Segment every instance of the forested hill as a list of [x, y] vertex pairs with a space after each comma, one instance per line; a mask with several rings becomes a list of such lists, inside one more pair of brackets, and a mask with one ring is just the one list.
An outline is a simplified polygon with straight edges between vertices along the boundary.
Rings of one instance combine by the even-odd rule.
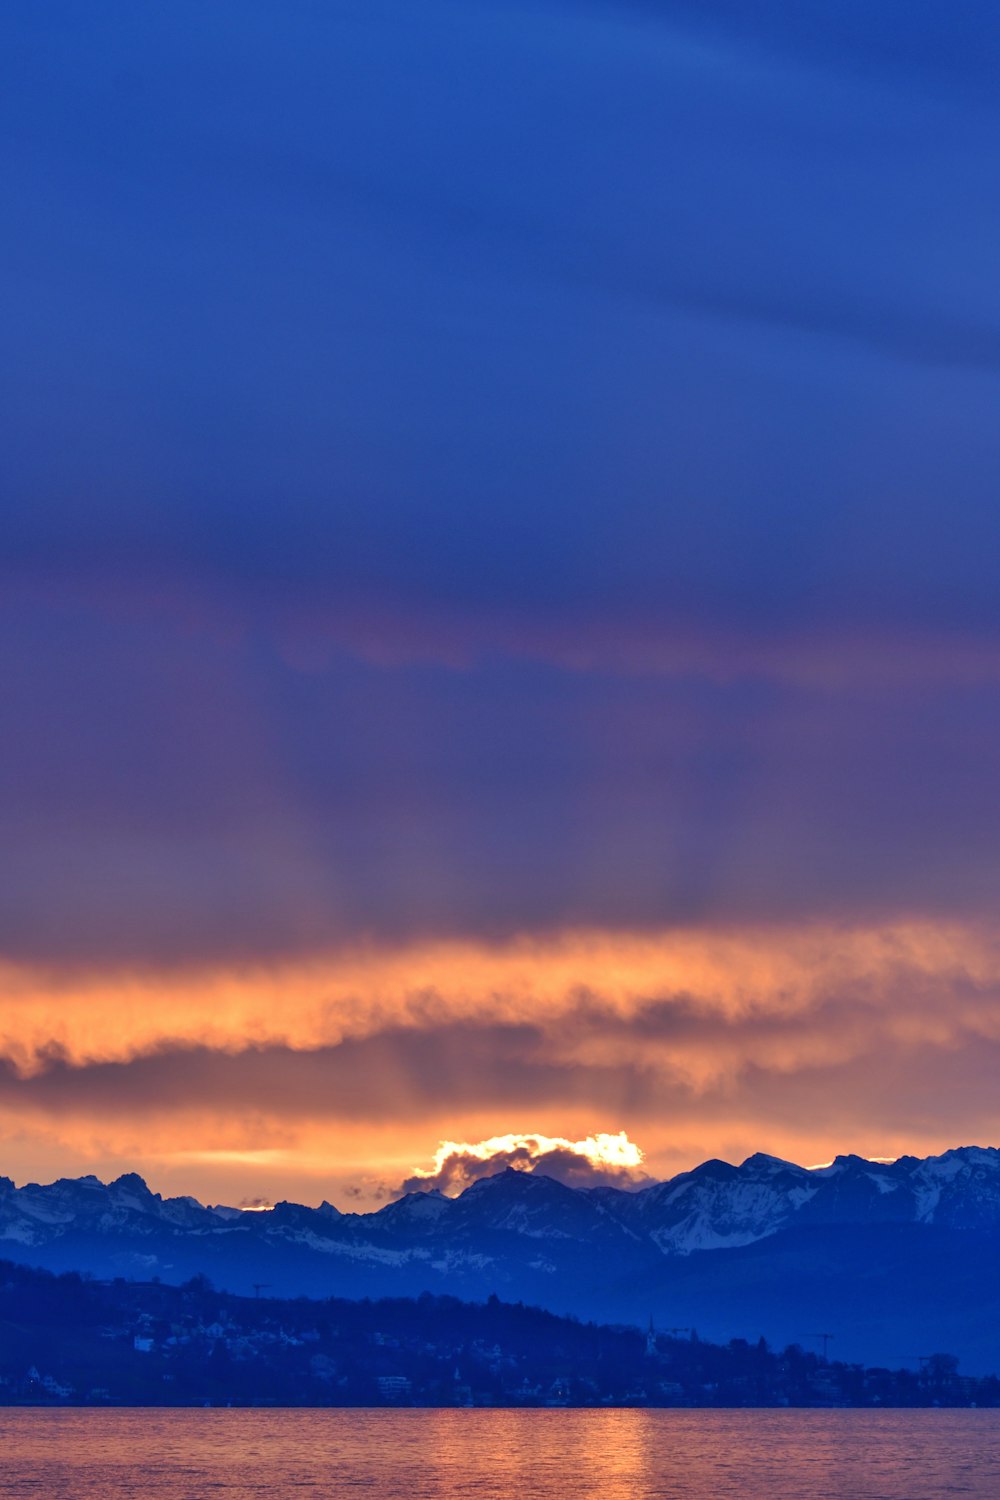
[[700, 1340], [695, 1330], [653, 1331], [586, 1323], [492, 1297], [478, 1304], [437, 1296], [376, 1300], [283, 1300], [261, 1294], [248, 1298], [217, 1291], [204, 1276], [178, 1287], [154, 1282], [99, 1282], [75, 1273], [52, 1274], [0, 1261], [0, 1404], [301, 1405], [705, 1406], [1000, 1405], [1000, 1380], [964, 1378], [953, 1356], [935, 1353], [897, 1371], [842, 1364], [795, 1345], [780, 1352], [739, 1338], [724, 1346]]

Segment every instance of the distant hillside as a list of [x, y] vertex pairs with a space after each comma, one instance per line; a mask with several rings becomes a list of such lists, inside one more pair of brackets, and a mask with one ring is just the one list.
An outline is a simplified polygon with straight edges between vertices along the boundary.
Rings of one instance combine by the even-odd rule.
[[0, 1253], [30, 1265], [180, 1283], [201, 1272], [226, 1289], [246, 1294], [259, 1282], [281, 1296], [416, 1296], [424, 1292], [482, 1300], [491, 1293], [582, 1316], [645, 1323], [651, 1312], [666, 1324], [692, 1324], [714, 1339], [765, 1331], [779, 1343], [801, 1341], [819, 1327], [834, 1334], [836, 1353], [846, 1358], [890, 1365], [912, 1351], [952, 1349], [968, 1368], [984, 1373], [1000, 1366], [1000, 1151], [966, 1146], [923, 1161], [909, 1156], [889, 1165], [843, 1156], [827, 1167], [809, 1170], [757, 1154], [738, 1167], [715, 1161], [640, 1191], [572, 1189], [544, 1176], [508, 1171], [479, 1181], [455, 1199], [416, 1192], [371, 1214], [343, 1214], [329, 1204], [314, 1209], [283, 1202], [265, 1213], [206, 1207], [189, 1198], [162, 1199], [133, 1174], [106, 1186], [93, 1177], [19, 1188], [0, 1178]]
[[581, 1322], [492, 1298], [479, 1306], [431, 1296], [375, 1301], [242, 1298], [215, 1290], [204, 1276], [177, 1288], [160, 1283], [94, 1282], [70, 1272], [59, 1277], [0, 1261], [0, 1405], [224, 1405], [783, 1406], [1000, 1405], [1000, 1380], [964, 1377], [954, 1356], [941, 1352], [926, 1357], [917, 1369], [872, 1370], [824, 1359], [797, 1346], [775, 1353], [764, 1342], [735, 1339], [723, 1347], [702, 1341], [693, 1330], [684, 1338]]

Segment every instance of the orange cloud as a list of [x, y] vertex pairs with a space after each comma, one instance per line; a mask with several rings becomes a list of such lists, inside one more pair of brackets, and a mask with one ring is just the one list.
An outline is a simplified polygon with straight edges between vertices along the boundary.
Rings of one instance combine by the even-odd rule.
[[575, 1144], [623, 1129], [646, 1150], [648, 1172], [661, 1176], [709, 1155], [740, 1156], [758, 1148], [810, 1162], [844, 1149], [887, 1155], [996, 1137], [995, 1077], [1000, 1047], [1000, 944], [983, 926], [911, 922], [883, 928], [834, 925], [642, 934], [577, 931], [495, 945], [458, 943], [344, 952], [285, 966], [94, 975], [7, 967], [0, 1033], [0, 1170], [23, 1177], [83, 1170], [143, 1169], [158, 1186], [230, 1199], [378, 1195], [430, 1167], [438, 1141], [454, 1143], [461, 1158], [495, 1137], [528, 1137]]
[[629, 1188], [649, 1180], [642, 1168], [645, 1153], [622, 1130], [616, 1134], [601, 1132], [576, 1141], [541, 1134], [512, 1133], [473, 1143], [447, 1140], [440, 1142], [431, 1168], [417, 1170], [403, 1185], [403, 1192], [436, 1188], [453, 1196], [480, 1178], [509, 1167], [518, 1170], [537, 1171], [574, 1186], [614, 1185]]
[[[1000, 1022], [986, 993], [1000, 982], [1000, 945], [991, 929], [951, 922], [906, 922], [878, 928], [827, 924], [726, 930], [691, 929], [639, 934], [579, 930], [497, 944], [446, 942], [388, 949], [358, 948], [297, 962], [252, 967], [94, 973], [40, 969], [9, 964], [0, 969], [0, 1053], [26, 1075], [43, 1068], [54, 1051], [75, 1065], [128, 1060], [183, 1043], [235, 1053], [249, 1047], [283, 1046], [306, 1051], [400, 1026], [423, 1029], [465, 1019], [555, 1027], [562, 1016], [589, 1006], [627, 1023], [655, 1000], [671, 1000], [702, 1017], [717, 1017], [720, 1028], [809, 1015], [838, 995], [863, 996], [868, 1009], [878, 1009], [880, 994], [887, 1000], [884, 1024], [902, 1039], [946, 1041], [957, 1021], [1000, 1036]], [[768, 1042], [772, 1052], [785, 1046], [790, 1067], [810, 1053], [810, 1036], [789, 1030], [782, 1043]], [[920, 1002], [925, 986], [945, 983], [954, 994], [945, 1012]], [[680, 1025], [666, 1044], [675, 1060], [685, 1052], [685, 1029]], [[912, 983], [912, 1003], [900, 1003], [900, 976]], [[587, 1048], [585, 1032], [564, 1043]]]

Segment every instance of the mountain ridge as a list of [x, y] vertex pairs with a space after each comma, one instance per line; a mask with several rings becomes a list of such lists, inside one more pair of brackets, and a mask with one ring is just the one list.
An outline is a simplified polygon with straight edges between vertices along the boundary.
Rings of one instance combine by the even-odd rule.
[[737, 1165], [713, 1158], [669, 1179], [631, 1189], [606, 1186], [573, 1188], [548, 1175], [509, 1167], [480, 1178], [452, 1198], [435, 1189], [410, 1192], [370, 1212], [343, 1211], [325, 1200], [316, 1208], [284, 1199], [265, 1209], [203, 1204], [191, 1195], [166, 1197], [152, 1190], [137, 1172], [127, 1172], [106, 1184], [93, 1174], [18, 1187], [10, 1178], [0, 1176], [0, 1243], [40, 1244], [85, 1218], [91, 1227], [118, 1228], [132, 1212], [179, 1228], [270, 1230], [277, 1226], [308, 1225], [355, 1238], [369, 1229], [377, 1236], [403, 1225], [424, 1234], [446, 1225], [462, 1232], [475, 1219], [535, 1237], [571, 1237], [573, 1232], [596, 1233], [610, 1221], [636, 1238], [648, 1238], [663, 1255], [686, 1255], [696, 1250], [732, 1248], [770, 1236], [791, 1223], [912, 1222], [974, 1228], [1000, 1224], [1000, 1148], [963, 1145], [922, 1159], [908, 1154], [892, 1161], [842, 1154], [826, 1165], [809, 1168], [758, 1151]]
[[[493, 1293], [580, 1316], [645, 1321], [652, 1306], [667, 1310], [670, 1323], [695, 1324], [711, 1336], [800, 1337], [802, 1323], [830, 1325], [837, 1315], [859, 1345], [858, 1356], [885, 1362], [933, 1328], [937, 1348], [993, 1350], [981, 1310], [993, 1307], [1000, 1256], [1000, 1149], [966, 1145], [924, 1159], [906, 1155], [891, 1163], [843, 1154], [824, 1167], [806, 1168], [758, 1152], [737, 1166], [716, 1160], [637, 1190], [571, 1187], [542, 1174], [507, 1169], [479, 1180], [452, 1199], [435, 1190], [413, 1192], [368, 1213], [344, 1213], [327, 1202], [317, 1208], [285, 1201], [254, 1212], [154, 1193], [136, 1172], [105, 1184], [93, 1175], [19, 1187], [0, 1178], [0, 1255], [51, 1270], [174, 1283], [205, 1273], [222, 1289], [244, 1293], [262, 1283], [279, 1295], [372, 1297], [445, 1293], [479, 1301]], [[990, 1357], [1000, 1368], [1000, 1347]]]

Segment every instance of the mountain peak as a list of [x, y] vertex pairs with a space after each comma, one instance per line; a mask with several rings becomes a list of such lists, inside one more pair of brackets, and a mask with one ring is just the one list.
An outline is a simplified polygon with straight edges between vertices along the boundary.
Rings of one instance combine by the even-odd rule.
[[556, 1179], [544, 1173], [518, 1169], [509, 1166], [496, 1173], [479, 1178], [459, 1195], [460, 1199], [487, 1191], [512, 1191], [523, 1194], [531, 1193], [540, 1194], [545, 1192], [570, 1193], [574, 1191]]
[[681, 1176], [696, 1179], [709, 1179], [723, 1181], [727, 1181], [737, 1176], [739, 1170], [730, 1163], [717, 1158], [710, 1158]]
[[[109, 1185], [113, 1187], [122, 1187], [152, 1195], [151, 1191], [142, 1176], [135, 1172], [129, 1172], [121, 1175]], [[91, 1178], [82, 1180], [98, 1180]]]
[[466, 1188], [462, 1192], [459, 1196], [463, 1197], [499, 1187], [505, 1184], [511, 1185], [517, 1180], [529, 1178], [532, 1174], [506, 1166], [497, 1172], [478, 1178]]
[[454, 1201], [437, 1190], [424, 1192], [420, 1191], [410, 1192], [379, 1210], [378, 1217], [394, 1223], [401, 1221], [417, 1222], [422, 1220], [432, 1224], [452, 1208]]
[[744, 1173], [749, 1169], [757, 1175], [775, 1175], [788, 1172], [801, 1175], [806, 1169], [796, 1164], [763, 1152], [756, 1152], [744, 1160], [741, 1164], [739, 1170]]

